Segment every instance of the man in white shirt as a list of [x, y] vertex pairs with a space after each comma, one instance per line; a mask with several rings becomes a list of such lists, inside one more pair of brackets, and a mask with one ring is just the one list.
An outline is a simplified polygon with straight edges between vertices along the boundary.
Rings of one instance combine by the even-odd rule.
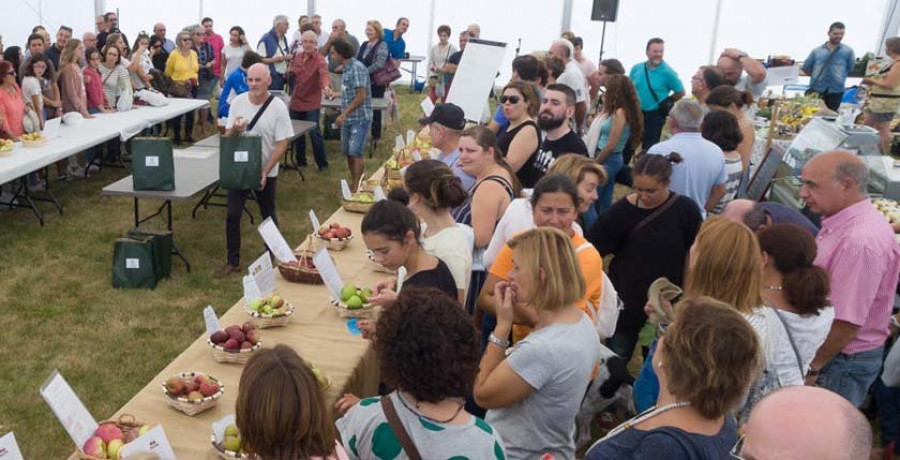
[[[266, 65], [257, 62], [248, 69], [247, 80], [249, 91], [238, 96], [232, 101], [228, 118], [226, 136], [254, 135], [262, 137], [262, 169], [259, 188], [254, 191], [263, 219], [270, 217], [277, 223], [275, 211], [276, 186], [280, 160], [284, 154], [293, 131], [288, 110], [280, 98], [274, 97], [268, 90], [270, 83], [270, 73]], [[226, 227], [227, 263], [215, 273], [216, 278], [243, 271], [240, 267], [240, 227], [243, 208], [251, 190], [228, 190]]]
[[322, 29], [322, 19], [321, 15], [315, 14], [311, 16], [311, 22], [313, 29], [317, 36], [317, 47], [320, 49], [327, 43], [329, 38], [329, 34], [324, 33]]
[[732, 85], [740, 91], [749, 90], [755, 98], [760, 98], [767, 88], [767, 73], [765, 67], [759, 61], [748, 56], [748, 54], [738, 49], [732, 48], [726, 48], [721, 54], [717, 62], [717, 67], [723, 71], [725, 83]]
[[575, 92], [576, 98], [575, 123], [576, 131], [578, 135], [582, 135], [587, 109], [587, 91], [585, 86], [586, 80], [579, 66], [572, 58], [574, 55], [574, 47], [572, 43], [564, 39], [554, 40], [549, 51], [549, 56], [561, 59], [566, 65], [565, 70], [555, 82], [561, 84], [568, 86]]
[[574, 49], [574, 59], [579, 66], [585, 77], [585, 87], [588, 91], [591, 101], [595, 100], [599, 90], [599, 86], [595, 87], [591, 85], [587, 77], [597, 71], [597, 66], [583, 54], [583, 41], [582, 37], [575, 37], [572, 41]]
[[676, 152], [682, 161], [674, 161], [670, 185], [670, 190], [689, 197], [697, 203], [705, 217], [707, 211], [713, 209], [726, 192], [727, 175], [725, 171], [725, 159], [722, 150], [715, 144], [703, 138], [699, 131], [705, 110], [696, 100], [678, 100], [668, 118], [668, 126], [673, 135], [669, 140], [654, 145], [646, 153], [667, 156]]

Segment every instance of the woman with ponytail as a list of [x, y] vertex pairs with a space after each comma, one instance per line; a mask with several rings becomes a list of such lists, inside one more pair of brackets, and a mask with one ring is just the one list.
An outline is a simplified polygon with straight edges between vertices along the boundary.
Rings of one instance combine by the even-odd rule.
[[795, 358], [805, 375], [816, 352], [826, 338], [834, 318], [834, 309], [828, 305], [829, 279], [825, 270], [813, 264], [817, 251], [815, 239], [806, 229], [792, 224], [774, 224], [761, 230], [758, 237], [763, 256], [763, 277], [762, 296], [766, 304], [774, 309], [783, 323], [797, 354]]

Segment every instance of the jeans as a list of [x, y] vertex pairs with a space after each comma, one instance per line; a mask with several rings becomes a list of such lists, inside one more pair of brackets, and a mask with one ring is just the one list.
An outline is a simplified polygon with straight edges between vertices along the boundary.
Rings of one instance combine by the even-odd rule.
[[[241, 242], [240, 225], [244, 206], [251, 190], [227, 190], [227, 199], [226, 236], [227, 260], [230, 265], [239, 266], [240, 262], [240, 250]], [[271, 216], [278, 225], [277, 217], [275, 213], [275, 204], [277, 177], [269, 177], [263, 190], [256, 190], [255, 195], [263, 220]]]
[[[309, 121], [316, 124], [309, 134], [312, 145], [314, 158], [319, 169], [328, 168], [328, 163], [323, 136], [319, 126], [320, 112], [319, 108], [314, 110], [302, 112], [291, 110], [290, 115], [291, 119]], [[294, 141], [295, 164], [303, 166], [307, 164], [306, 154], [305, 150], [306, 146], [305, 136], [301, 136]]]
[[[382, 111], [378, 110], [373, 110], [373, 116], [371, 130], [373, 139], [377, 140], [381, 138], [382, 124]], [[372, 98], [383, 98], [386, 91], [386, 87], [380, 86], [375, 86], [374, 83], [371, 87]]]
[[[896, 442], [900, 441], [900, 388], [886, 386], [882, 380], [880, 373], [873, 385], [873, 394], [877, 410], [877, 414], [881, 431], [882, 444], [886, 445], [892, 442]], [[889, 353], [890, 347], [885, 346], [885, 357]], [[898, 346], [896, 341], [893, 346]]]
[[643, 116], [644, 128], [642, 138], [642, 145], [641, 150], [645, 152], [654, 145], [659, 142], [662, 129], [665, 123], [666, 117], [659, 109], [651, 111], [643, 112]]
[[856, 407], [860, 407], [863, 403], [870, 387], [878, 375], [882, 365], [884, 354], [883, 346], [873, 349], [849, 355], [840, 353], [822, 369], [817, 382], [820, 387], [830, 390], [844, 397]]
[[367, 120], [360, 122], [351, 122], [345, 121], [341, 128], [341, 139], [342, 151], [345, 155], [359, 158], [363, 157], [366, 138], [368, 134], [369, 128], [372, 122], [371, 120]]
[[608, 180], [605, 185], [598, 187], [597, 191], [598, 195], [598, 199], [595, 205], [597, 216], [601, 214], [612, 205], [615, 186], [615, 177], [624, 165], [624, 161], [622, 152], [612, 152], [602, 164], [606, 171]]

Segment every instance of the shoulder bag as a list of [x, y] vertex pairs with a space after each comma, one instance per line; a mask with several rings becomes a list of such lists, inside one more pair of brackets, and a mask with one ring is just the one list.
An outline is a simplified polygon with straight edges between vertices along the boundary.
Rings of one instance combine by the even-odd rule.
[[392, 431], [397, 438], [404, 452], [410, 460], [421, 460], [422, 458], [411, 438], [403, 425], [389, 395], [385, 395], [380, 398], [381, 405], [390, 427]]
[[658, 217], [672, 206], [678, 197], [679, 195], [675, 192], [670, 192], [670, 196], [668, 200], [657, 208], [655, 211], [643, 219], [630, 230], [627, 235], [628, 240], [632, 239], [636, 233]]
[[[388, 56], [383, 67], [372, 74], [372, 82], [377, 86], [388, 87], [392, 82], [401, 78], [401, 72], [398, 65], [397, 65], [389, 53]], [[379, 44], [375, 46], [371, 52], [373, 56], [373, 60], [376, 58], [378, 46], [383, 42], [379, 42]]]
[[826, 70], [833, 59], [836, 53], [840, 48], [841, 44], [838, 47], [831, 51], [822, 68], [818, 74], [811, 82], [808, 89], [804, 93], [805, 95], [809, 95], [813, 93], [819, 93], [813, 89], [815, 85]]
[[655, 101], [658, 105], [658, 109], [664, 117], [667, 117], [674, 106], [675, 102], [671, 97], [667, 97], [661, 101], [658, 96], [655, 92], [650, 83], [649, 71], [646, 62], [644, 65], [646, 83]]

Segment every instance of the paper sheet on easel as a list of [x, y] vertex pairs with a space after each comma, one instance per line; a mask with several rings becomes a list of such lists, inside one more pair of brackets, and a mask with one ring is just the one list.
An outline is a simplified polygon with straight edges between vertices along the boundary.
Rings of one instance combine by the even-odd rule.
[[248, 273], [252, 276], [258, 287], [262, 298], [271, 294], [275, 291], [275, 277], [272, 262], [268, 252], [264, 252], [261, 256], [248, 267]]
[[269, 249], [275, 255], [276, 259], [284, 263], [293, 262], [297, 260], [291, 248], [288, 244], [270, 216], [259, 225], [258, 230]]

